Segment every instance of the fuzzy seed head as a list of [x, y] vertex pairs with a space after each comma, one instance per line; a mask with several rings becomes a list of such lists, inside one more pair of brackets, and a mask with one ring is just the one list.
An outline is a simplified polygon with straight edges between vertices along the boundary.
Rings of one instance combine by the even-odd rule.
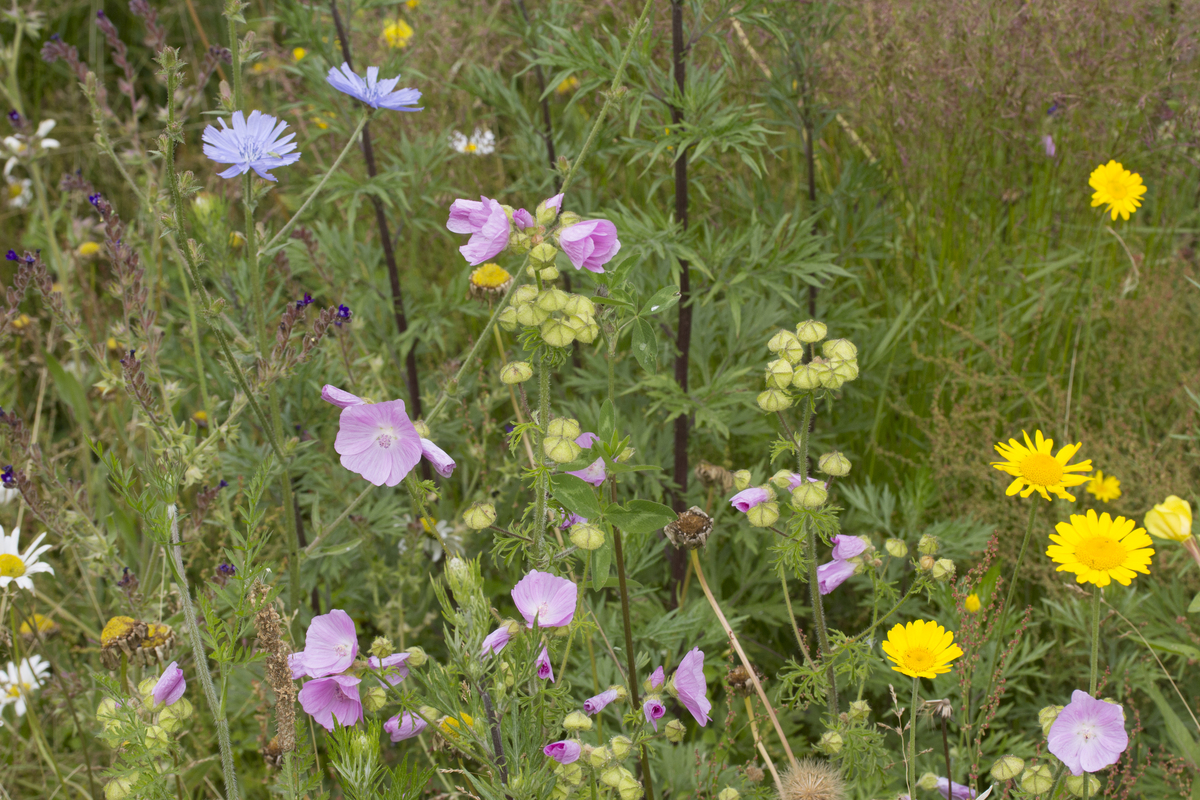
[[827, 762], [819, 759], [806, 758], [799, 761], [797, 765], [786, 772], [782, 778], [781, 800], [844, 800], [845, 794], [844, 783], [838, 770]]

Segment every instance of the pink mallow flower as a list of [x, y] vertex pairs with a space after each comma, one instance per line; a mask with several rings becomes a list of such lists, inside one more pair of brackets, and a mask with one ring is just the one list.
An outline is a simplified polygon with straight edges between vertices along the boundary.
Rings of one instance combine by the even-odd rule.
[[383, 724], [383, 728], [390, 736], [392, 742], [396, 743], [417, 736], [427, 727], [427, 722], [416, 715], [409, 712], [405, 712], [389, 719]]
[[580, 742], [572, 740], [564, 740], [546, 745], [543, 750], [544, 754], [561, 764], [569, 764], [575, 762], [580, 756], [582, 749]]
[[362, 405], [366, 402], [359, 397], [338, 387], [327, 384], [323, 386], [321, 393], [322, 400], [332, 404], [341, 408], [346, 408], [352, 406]]
[[558, 234], [559, 244], [576, 269], [586, 269], [595, 273], [604, 273], [603, 265], [611, 260], [617, 253], [621, 246], [615, 225], [610, 221], [603, 219], [581, 221], [561, 229]]
[[[607, 477], [603, 457], [599, 457], [587, 467], [581, 470], [570, 471], [566, 474], [572, 475], [594, 486], [598, 487], [602, 485]], [[599, 438], [595, 433], [585, 432], [575, 439], [575, 443], [582, 448], [589, 449]]]
[[976, 793], [968, 786], [953, 782], [944, 777], [937, 777], [937, 789], [942, 796], [948, 800], [975, 800]]
[[706, 698], [707, 686], [703, 670], [704, 662], [704, 653], [697, 648], [693, 648], [682, 659], [673, 677], [672, 684], [672, 692], [694, 717], [701, 726], [705, 726], [709, 720], [708, 714], [713, 704]]
[[459, 199], [452, 202], [447, 228], [454, 233], [471, 235], [470, 241], [458, 249], [473, 267], [496, 256], [507, 247], [510, 233], [510, 220], [502, 205], [498, 201], [481, 196], [480, 202]]
[[528, 628], [533, 628], [535, 617], [540, 628], [563, 627], [570, 624], [576, 609], [578, 589], [574, 583], [567, 579], [533, 569], [519, 581], [511, 592], [514, 602], [527, 623]]
[[499, 654], [505, 647], [512, 637], [512, 633], [509, 624], [505, 624], [500, 627], [491, 633], [483, 640], [481, 656]]
[[304, 711], [323, 727], [332, 732], [334, 718], [344, 727], [353, 726], [363, 718], [363, 709], [359, 694], [358, 685], [362, 679], [346, 675], [335, 675], [328, 677], [309, 681], [299, 690], [298, 697]]
[[771, 497], [767, 489], [763, 487], [749, 487], [734, 495], [730, 501], [732, 506], [737, 510], [743, 513], [760, 504], [769, 501]]
[[647, 698], [643, 704], [643, 712], [646, 719], [653, 727], [657, 732], [657, 721], [665, 715], [666, 711], [665, 707], [658, 697], [652, 696]]
[[855, 573], [856, 565], [849, 561], [835, 558], [835, 559], [819, 566], [817, 570], [818, 584], [820, 595], [828, 595]]
[[832, 554], [835, 559], [846, 560], [853, 558], [861, 554], [868, 549], [869, 545], [867, 541], [860, 537], [856, 536], [840, 535], [834, 535], [833, 541], [834, 545]]
[[289, 655], [288, 662], [294, 680], [304, 676], [319, 678], [346, 671], [353, 663], [358, 653], [358, 643], [354, 622], [344, 610], [334, 609], [327, 614], [314, 617], [307, 630], [304, 651]]
[[1129, 743], [1122, 706], [1093, 698], [1082, 690], [1074, 690], [1070, 703], [1059, 714], [1048, 732], [1048, 748], [1076, 777], [1084, 772], [1094, 773], [1117, 762]]
[[374, 485], [396, 486], [413, 468], [423, 455], [421, 438], [406, 413], [404, 401], [398, 399], [381, 403], [345, 406], [341, 412], [338, 433], [335, 440], [335, 449], [341, 457], [341, 464], [347, 469], [360, 475]]
[[[450, 456], [429, 439], [419, 437], [421, 455], [431, 462], [436, 472], [443, 477], [450, 477], [457, 465]], [[323, 400], [344, 409], [359, 406], [367, 406], [371, 405], [358, 396], [334, 386], [328, 384], [323, 386], [321, 394]], [[343, 465], [347, 464], [343, 458]], [[339, 448], [338, 452], [343, 453]]]
[[648, 679], [649, 685], [651, 689], [656, 689], [662, 686], [665, 680], [665, 669], [660, 665], [652, 672]]
[[518, 229], [523, 230], [535, 226], [535, 220], [532, 214], [525, 209], [521, 208], [514, 211], [513, 216], [513, 223]]
[[551, 661], [549, 657], [547, 647], [543, 646], [543, 648], [536, 660], [537, 674], [538, 678], [544, 680], [548, 679], [551, 682], [555, 682]]
[[432, 464], [435, 471], [442, 477], [449, 477], [453, 474], [456, 464], [452, 458], [429, 439], [421, 438], [420, 443], [422, 455]]
[[405, 662], [410, 658], [409, 652], [392, 654], [381, 659], [375, 656], [369, 657], [367, 661], [369, 668], [373, 670], [382, 670], [381, 676], [389, 685], [396, 686], [409, 676], [409, 669]]
[[172, 661], [164, 670], [152, 690], [152, 695], [155, 703], [169, 706], [178, 701], [183, 695], [186, 689], [186, 681], [183, 671], [178, 667], [177, 662]]
[[584, 709], [587, 714], [592, 715], [598, 713], [609, 704], [618, 698], [619, 692], [615, 689], [609, 689], [584, 701]]

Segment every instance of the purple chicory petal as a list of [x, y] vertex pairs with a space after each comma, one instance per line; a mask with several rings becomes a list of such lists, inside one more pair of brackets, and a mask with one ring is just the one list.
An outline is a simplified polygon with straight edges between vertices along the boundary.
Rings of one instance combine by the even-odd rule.
[[834, 546], [832, 554], [835, 559], [846, 560], [853, 558], [861, 554], [868, 549], [869, 545], [862, 537], [845, 535], [839, 535], [833, 537]]
[[513, 211], [513, 223], [518, 229], [523, 230], [535, 226], [535, 219], [526, 209], [521, 208]]
[[294, 675], [299, 667], [309, 677], [320, 678], [349, 669], [358, 653], [357, 635], [353, 620], [343, 610], [334, 609], [327, 614], [314, 617], [306, 633], [305, 646], [302, 657], [288, 659]]
[[559, 193], [544, 201], [544, 207], [553, 209], [557, 212], [560, 212], [564, 196], [564, 193]]
[[652, 672], [648, 679], [651, 688], [656, 689], [662, 686], [665, 681], [665, 672], [664, 667], [660, 665]]
[[505, 647], [512, 637], [509, 624], [504, 624], [488, 635], [483, 641], [481, 656], [499, 654]]
[[559, 244], [576, 269], [586, 269], [595, 273], [604, 273], [603, 265], [609, 261], [617, 254], [621, 247], [616, 227], [611, 221], [603, 219], [581, 221], [560, 230], [558, 236]]
[[332, 385], [327, 384], [322, 387], [321, 398], [325, 401], [341, 408], [346, 408], [352, 406], [363, 405], [364, 401], [355, 395]]
[[165, 669], [153, 688], [152, 693], [155, 703], [169, 706], [178, 701], [183, 695], [186, 689], [186, 681], [183, 671], [178, 667], [177, 662], [172, 661]]
[[543, 750], [544, 754], [561, 764], [569, 764], [575, 762], [580, 756], [582, 750], [582, 746], [579, 742], [572, 740], [563, 740], [546, 745]]
[[704, 662], [704, 653], [697, 648], [693, 648], [682, 659], [675, 673], [673, 683], [674, 693], [701, 726], [705, 726], [709, 720], [708, 714], [712, 706], [706, 696], [707, 686], [703, 670]]
[[363, 709], [359, 694], [359, 678], [346, 675], [335, 675], [308, 681], [300, 690], [297, 696], [305, 712], [326, 729], [332, 731], [334, 727], [333, 720], [346, 727], [354, 725], [363, 718]]
[[533, 569], [521, 579], [512, 590], [511, 594], [518, 609], [526, 621], [528, 628], [532, 628], [536, 617], [539, 626], [544, 628], [569, 626], [573, 618], [577, 603], [578, 587], [570, 580]]
[[383, 670], [382, 678], [390, 685], [395, 686], [402, 682], [409, 675], [409, 669], [405, 662], [410, 658], [409, 652], [392, 654], [381, 659], [374, 656], [368, 657], [368, 667], [373, 670]]

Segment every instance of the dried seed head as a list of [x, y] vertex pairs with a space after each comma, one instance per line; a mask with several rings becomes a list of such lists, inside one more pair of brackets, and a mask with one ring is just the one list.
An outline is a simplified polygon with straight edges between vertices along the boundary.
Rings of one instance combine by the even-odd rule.
[[[731, 691], [736, 694], [745, 696], [749, 696], [755, 692], [754, 685], [749, 673], [744, 665], [738, 665], [729, 671], [726, 676], [726, 681]], [[754, 671], [760, 683], [764, 680], [764, 675], [762, 671], [755, 666]]]
[[797, 765], [786, 772], [782, 779], [781, 800], [841, 800], [845, 797], [843, 780], [837, 769], [824, 760], [808, 758], [800, 761]]
[[694, 472], [697, 478], [705, 488], [716, 488], [723, 493], [730, 491], [734, 485], [735, 477], [729, 470], [702, 460], [695, 467]]
[[693, 506], [664, 528], [664, 533], [673, 545], [682, 549], [693, 549], [704, 546], [712, 530], [713, 525], [712, 520], [706, 513], [697, 506]]

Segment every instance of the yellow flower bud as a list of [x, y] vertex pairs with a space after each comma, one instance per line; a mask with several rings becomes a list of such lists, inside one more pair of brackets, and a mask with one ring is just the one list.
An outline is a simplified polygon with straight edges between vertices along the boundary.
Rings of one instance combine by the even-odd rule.
[[825, 504], [828, 498], [828, 492], [821, 483], [805, 482], [792, 491], [791, 496], [792, 503], [798, 507], [812, 509], [818, 508]]
[[851, 464], [847, 458], [839, 452], [833, 451], [822, 455], [818, 458], [818, 468], [821, 472], [837, 477], [844, 477], [851, 471]]
[[570, 541], [579, 549], [589, 551], [596, 550], [604, 544], [605, 538], [603, 531], [597, 526], [590, 524], [578, 524], [570, 527]]
[[1145, 515], [1144, 524], [1147, 532], [1156, 537], [1181, 542], [1189, 538], [1191, 534], [1192, 514], [1190, 503], [1172, 494], [1162, 503], [1157, 505]]
[[554, 347], [566, 347], [574, 341], [575, 337], [574, 331], [560, 320], [554, 319], [548, 319], [541, 325], [540, 332], [543, 341]]
[[764, 411], [770, 413], [784, 410], [791, 406], [792, 402], [792, 398], [780, 389], [768, 389], [758, 395], [757, 402], [760, 408]]
[[98, 243], [92, 241], [88, 241], [83, 243], [78, 247], [76, 252], [82, 257], [87, 257], [100, 253], [101, 247]]
[[857, 358], [857, 347], [847, 339], [831, 339], [823, 344], [822, 349], [822, 353], [826, 359], [837, 359], [852, 360]]
[[745, 469], [736, 471], [733, 473], [734, 481], [734, 490], [741, 491], [748, 488], [752, 479], [752, 475], [749, 470], [743, 470]]
[[808, 320], [798, 324], [796, 332], [797, 338], [802, 342], [806, 344], [812, 344], [820, 341], [825, 338], [827, 331], [827, 327], [824, 323], [813, 320]]
[[993, 778], [998, 781], [1007, 781], [1012, 779], [1021, 773], [1024, 768], [1024, 760], [1014, 755], [1009, 755], [1001, 758], [996, 761], [991, 768], [990, 773]]
[[981, 604], [980, 599], [976, 593], [970, 593], [964, 601], [964, 608], [968, 613], [975, 614], [980, 610]]
[[773, 525], [777, 520], [779, 516], [778, 502], [765, 502], [757, 505], [749, 509], [746, 514], [748, 522], [754, 527], [760, 527], [764, 528]]
[[246, 244], [246, 237], [240, 232], [234, 231], [229, 234], [228, 241], [230, 248], [235, 250], [239, 250]]
[[493, 524], [498, 516], [492, 503], [475, 502], [463, 512], [463, 520], [467, 527], [473, 530], [482, 530]]
[[502, 382], [508, 385], [513, 385], [525, 382], [531, 378], [533, 374], [533, 369], [530, 363], [523, 361], [515, 361], [508, 364], [503, 367], [500, 374]]

